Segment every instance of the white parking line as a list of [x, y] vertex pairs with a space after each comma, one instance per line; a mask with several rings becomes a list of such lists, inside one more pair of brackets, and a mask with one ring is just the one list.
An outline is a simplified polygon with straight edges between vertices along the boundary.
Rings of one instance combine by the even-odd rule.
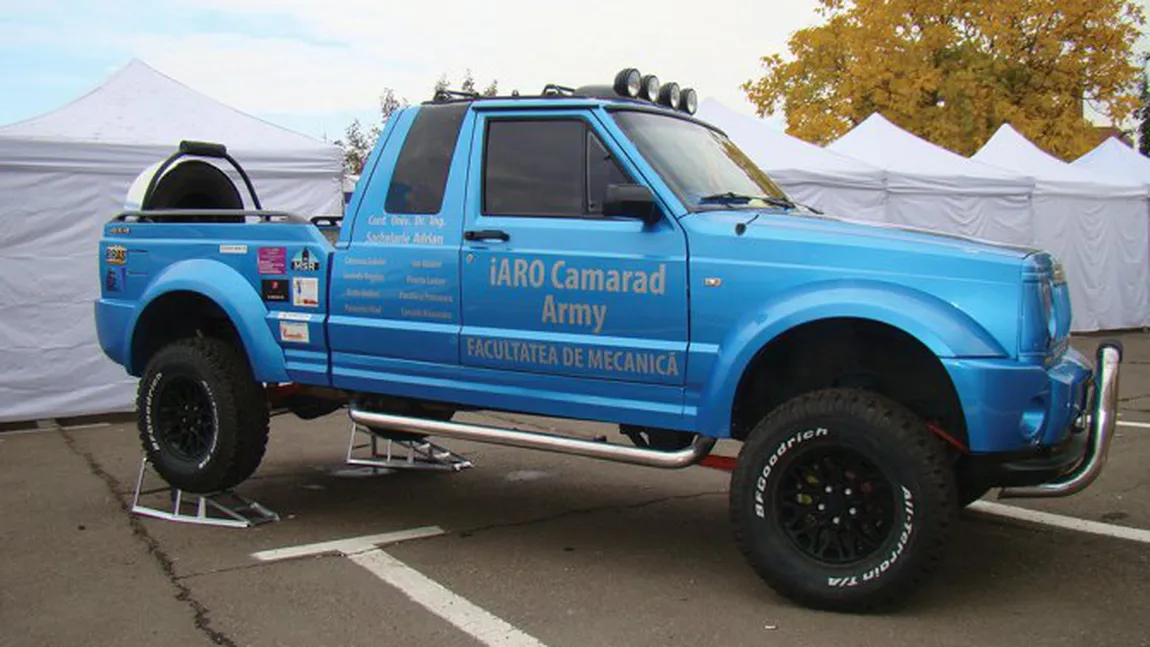
[[274, 561], [330, 553], [340, 553], [385, 582], [398, 589], [409, 598], [483, 644], [493, 647], [546, 647], [542, 642], [453, 592], [382, 550], [378, 546], [409, 540], [443, 535], [445, 531], [435, 525], [408, 530], [329, 541], [257, 552], [251, 556], [260, 561]]
[[351, 560], [401, 591], [411, 599], [485, 645], [504, 647], [546, 647], [543, 643], [444, 587], [380, 549], [376, 549], [349, 556]]
[[1150, 423], [1137, 422], [1129, 421], [1124, 421], [1120, 420], [1116, 422], [1117, 426], [1140, 428], [1146, 429], [1150, 429]]
[[426, 538], [441, 535], [446, 532], [437, 526], [429, 526], [400, 531], [356, 537], [262, 551], [251, 554], [256, 559], [262, 561], [273, 561], [337, 552], [346, 556], [376, 548], [377, 546], [415, 539]]
[[1093, 534], [1118, 538], [1150, 544], [1150, 531], [1105, 523], [1086, 520], [987, 501], [978, 501], [969, 505], [968, 509], [988, 514], [1034, 523]]

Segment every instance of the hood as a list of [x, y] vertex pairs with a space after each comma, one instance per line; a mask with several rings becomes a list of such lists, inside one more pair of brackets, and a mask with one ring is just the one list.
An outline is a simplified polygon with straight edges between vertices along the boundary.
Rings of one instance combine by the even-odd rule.
[[[888, 239], [954, 246], [969, 250], [975, 248], [989, 253], [996, 249], [1013, 258], [1023, 258], [1039, 251], [1038, 249], [1026, 246], [993, 242], [966, 235], [929, 230], [905, 225], [854, 220], [805, 210], [801, 211], [796, 210], [784, 214], [789, 217], [819, 220], [842, 224], [844, 232], [849, 231], [857, 235], [875, 235]], [[885, 235], [874, 231], [889, 232]]]
[[1027, 257], [1035, 253], [1029, 248], [1000, 245], [965, 237], [892, 226], [858, 222], [806, 212], [720, 210], [695, 213], [679, 221], [688, 234], [692, 271], [702, 276], [724, 276], [724, 284], [738, 285], [743, 294], [768, 301], [783, 298], [789, 293], [804, 290], [817, 283], [844, 283], [895, 286], [893, 290], [908, 289], [956, 308], [984, 327], [1009, 354], [1018, 344], [1018, 316], [1019, 306]]
[[711, 234], [734, 238], [792, 240], [817, 246], [830, 245], [836, 247], [950, 257], [994, 259], [1017, 268], [1017, 262], [1040, 251], [1031, 247], [991, 242], [968, 236], [927, 230], [909, 226], [854, 220], [803, 210], [717, 210], [694, 213], [682, 221], [688, 230], [704, 230]]

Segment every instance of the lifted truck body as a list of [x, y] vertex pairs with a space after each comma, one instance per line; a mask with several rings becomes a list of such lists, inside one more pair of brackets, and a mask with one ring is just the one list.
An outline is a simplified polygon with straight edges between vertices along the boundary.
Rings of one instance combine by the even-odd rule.
[[[334, 245], [306, 220], [249, 214], [244, 223], [176, 222], [155, 211], [126, 212], [108, 224], [101, 245], [102, 296], [95, 309], [104, 352], [133, 375], [146, 377], [150, 362], [169, 344], [187, 337], [219, 337], [240, 350], [256, 383], [318, 386], [363, 402], [377, 396], [455, 408], [484, 408], [608, 422], [674, 436], [749, 440], [787, 402], [822, 389], [877, 394], [913, 414], [952, 466], [954, 482], [977, 495], [994, 485], [1043, 486], [1060, 495], [1059, 483], [1100, 468], [1111, 433], [1104, 428], [1082, 433], [1087, 409], [1094, 405], [1096, 428], [1114, 413], [1099, 387], [1091, 401], [1091, 363], [1068, 345], [1071, 307], [1062, 272], [1050, 254], [918, 231], [849, 222], [780, 202], [704, 197], [691, 184], [713, 167], [686, 164], [673, 146], [695, 146], [725, 157], [714, 176], [739, 172], [771, 190], [723, 135], [686, 115], [628, 100], [580, 96], [434, 102], [398, 111], [388, 121], [358, 183]], [[782, 593], [817, 606], [852, 608], [852, 603], [793, 590], [764, 574]], [[648, 192], [652, 217], [633, 203], [617, 204], [617, 185], [638, 185]], [[812, 430], [763, 454], [768, 467], [819, 433]], [[393, 429], [450, 436], [452, 423], [410, 423]], [[541, 188], [532, 173], [557, 182]], [[670, 454], [688, 444], [662, 445]]]

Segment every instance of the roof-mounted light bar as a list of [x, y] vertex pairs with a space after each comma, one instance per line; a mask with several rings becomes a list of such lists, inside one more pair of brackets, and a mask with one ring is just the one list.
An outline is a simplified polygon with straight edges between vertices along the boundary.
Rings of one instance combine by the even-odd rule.
[[681, 91], [680, 109], [689, 114], [695, 114], [698, 104], [697, 94], [695, 90], [690, 88], [686, 88]]
[[694, 114], [698, 105], [697, 93], [692, 89], [681, 89], [677, 83], [671, 82], [661, 85], [658, 77], [652, 74], [642, 75], [636, 68], [625, 68], [616, 75], [613, 87], [615, 94], [632, 99], [641, 99], [662, 105], [671, 109], [684, 112], [688, 114]]
[[657, 100], [660, 87], [660, 83], [658, 77], [654, 74], [643, 76], [642, 87], [640, 96], [645, 99], [653, 102]]
[[641, 90], [641, 76], [638, 70], [634, 68], [625, 68], [616, 75], [614, 83], [614, 91], [621, 96], [632, 98], [639, 97]]

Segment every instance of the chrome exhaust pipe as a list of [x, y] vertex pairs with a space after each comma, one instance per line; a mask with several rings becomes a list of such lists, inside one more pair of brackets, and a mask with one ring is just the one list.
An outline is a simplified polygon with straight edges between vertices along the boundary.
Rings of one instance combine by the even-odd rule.
[[1119, 385], [1119, 369], [1122, 353], [1122, 346], [1116, 342], [1104, 342], [1098, 349], [1094, 391], [1090, 417], [1089, 435], [1083, 457], [1076, 467], [1058, 480], [1031, 486], [1002, 488], [997, 498], [1047, 498], [1068, 496], [1078, 493], [1093, 483], [1104, 468], [1115, 431]]
[[349, 411], [350, 418], [356, 423], [373, 429], [458, 439], [484, 443], [532, 449], [666, 469], [684, 468], [695, 464], [709, 454], [716, 441], [710, 437], [697, 436], [687, 449], [669, 452], [614, 444], [585, 439], [448, 421], [433, 420], [360, 410], [353, 407]]

